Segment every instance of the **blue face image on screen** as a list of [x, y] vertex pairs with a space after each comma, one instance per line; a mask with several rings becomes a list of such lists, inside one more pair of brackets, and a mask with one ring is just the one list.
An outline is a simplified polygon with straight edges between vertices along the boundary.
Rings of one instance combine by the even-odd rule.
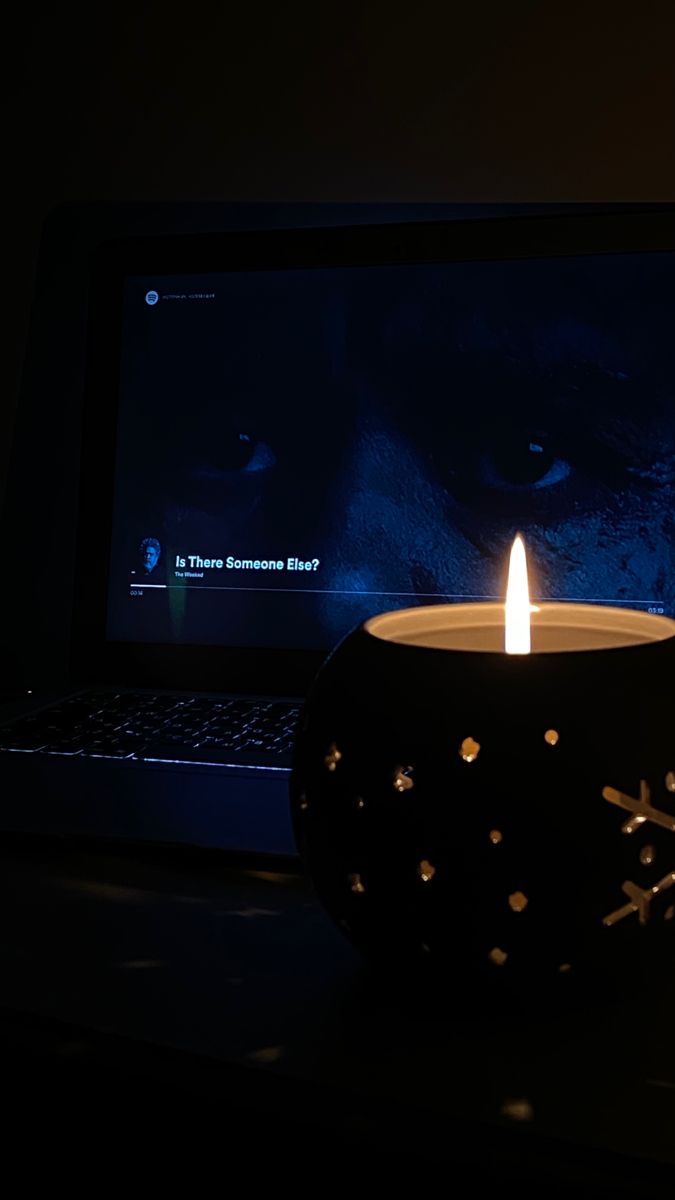
[[161, 545], [157, 538], [151, 537], [147, 537], [142, 540], [139, 546], [142, 575], [149, 576], [155, 572], [159, 562], [161, 554]]
[[[616, 603], [675, 614], [675, 381], [675, 255], [616, 255], [570, 258], [216, 274], [198, 277], [130, 278], [126, 282], [107, 635], [117, 640], [328, 648], [360, 619], [394, 607], [503, 596], [508, 550], [517, 530], [526, 536], [534, 598]], [[150, 572], [138, 549], [144, 542], [162, 550]]]

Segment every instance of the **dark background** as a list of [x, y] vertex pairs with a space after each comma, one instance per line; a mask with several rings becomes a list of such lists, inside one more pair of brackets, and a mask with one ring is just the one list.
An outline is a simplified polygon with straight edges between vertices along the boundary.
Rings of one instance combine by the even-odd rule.
[[673, 150], [675, 86], [672, 68], [672, 5], [663, 2], [547, 5], [535, 2], [418, 3], [399, 12], [390, 4], [193, 4], [173, 10], [164, 3], [143, 0], [131, 5], [25, 7], [6, 30], [3, 71], [4, 287], [9, 309], [0, 393], [0, 484], [3, 480], [41, 223], [55, 205], [70, 201], [211, 200], [453, 201], [670, 200], [675, 192]]
[[[669, 2], [548, 5], [536, 2], [459, 4], [419, 3], [400, 12], [388, 4], [191, 5], [172, 10], [164, 4], [142, 0], [132, 6], [24, 8], [4, 30], [5, 56], [2, 75], [4, 198], [3, 279], [6, 304], [0, 389], [0, 497], [4, 484], [43, 222], [59, 205], [94, 204], [97, 218], [111, 206], [187, 202], [444, 202], [667, 201], [675, 198], [675, 85], [672, 68], [673, 9]], [[80, 208], [55, 216], [65, 271], [74, 263], [72, 245], [82, 224]], [[35, 431], [44, 443], [56, 435], [60, 408], [81, 382], [61, 372], [54, 394], [54, 426]], [[63, 305], [60, 327], [52, 323], [52, 350], [81, 332]], [[162, 225], [169, 231], [190, 219], [167, 207]], [[41, 315], [43, 333], [60, 306], [54, 295]], [[52, 366], [41, 354], [42, 390]], [[72, 468], [60, 474], [71, 489]], [[86, 245], [78, 244], [81, 270]]]
[[[5, 307], [0, 378], [0, 497], [3, 487], [43, 220], [58, 204], [191, 201], [650, 201], [675, 199], [675, 98], [671, 0], [568, 2], [562, 5], [514, 0], [414, 3], [397, 13], [389, 0], [361, 0], [356, 4], [188, 3], [173, 11], [159, 1], [75, 6], [67, 1], [41, 10], [30, 3], [4, 22], [1, 81], [3, 190], [2, 259]], [[45, 956], [29, 925], [29, 944], [36, 944], [35, 968], [26, 974], [25, 926], [19, 923], [18, 967], [6, 975], [40, 994], [58, 978], [76, 995], [58, 937]], [[36, 1097], [49, 1112], [45, 1128], [64, 1107], [63, 1071], [54, 1074], [55, 1086], [37, 1089], [23, 1055], [7, 1086], [16, 1100], [15, 1080], [22, 1080], [18, 1109], [34, 1130]], [[67, 964], [89, 962], [92, 927], [115, 927], [111, 912], [92, 914], [84, 905], [84, 956], [74, 933]], [[160, 1099], [124, 1081], [124, 1099], [142, 1094], [138, 1125], [147, 1139], [147, 1113]], [[193, 937], [183, 970], [192, 981], [203, 941]], [[46, 905], [35, 906], [33, 878], [28, 874], [26, 909], [41, 923]], [[54, 426], [36, 433], [46, 441], [54, 436], [64, 392], [56, 390]], [[12, 559], [5, 552], [2, 590], [7, 591]], [[49, 909], [63, 926], [62, 911], [45, 889]], [[579, 1104], [578, 1080], [570, 1070], [572, 1106]], [[84, 1076], [79, 1102], [92, 1096], [91, 1079]], [[73, 1062], [72, 1037], [57, 1062]], [[72, 1173], [72, 1131], [63, 1140]], [[95, 971], [92, 978], [100, 996], [109, 994]], [[149, 990], [153, 1031], [158, 1009]], [[101, 1104], [92, 1105], [93, 1120], [100, 1121]], [[181, 1124], [188, 1106], [176, 1102]], [[120, 1049], [109, 1051], [119, 1071]], [[220, 995], [207, 986], [207, 1004]], [[80, 228], [76, 210], [69, 230]]]

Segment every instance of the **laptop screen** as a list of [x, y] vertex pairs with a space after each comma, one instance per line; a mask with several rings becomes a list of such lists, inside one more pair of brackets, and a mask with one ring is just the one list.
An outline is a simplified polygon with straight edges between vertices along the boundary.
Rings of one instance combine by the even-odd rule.
[[407, 265], [342, 267], [127, 278], [124, 285], [121, 368], [107, 626], [110, 641], [326, 649], [361, 619], [390, 608], [503, 596], [509, 546], [517, 530], [526, 536], [534, 598], [621, 604], [675, 616], [675, 255], [655, 252]]

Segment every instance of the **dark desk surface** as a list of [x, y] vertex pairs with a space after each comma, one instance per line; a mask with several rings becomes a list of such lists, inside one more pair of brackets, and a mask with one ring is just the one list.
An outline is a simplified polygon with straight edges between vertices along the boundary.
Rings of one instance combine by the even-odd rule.
[[536, 1011], [478, 1012], [430, 995], [428, 982], [406, 988], [373, 973], [325, 917], [304, 880], [291, 874], [249, 870], [210, 856], [166, 855], [8, 840], [0, 843], [0, 868], [6, 893], [1, 915], [3, 1041], [21, 1060], [78, 1064], [78, 1057], [100, 1072], [128, 1069], [146, 1087], [186, 1087], [193, 1097], [215, 1089], [221, 1100], [236, 1093], [236, 1108], [265, 1109], [270, 1127], [313, 1129], [316, 1139], [348, 1144], [356, 1139], [417, 1157], [473, 1164], [488, 1161], [495, 1173], [518, 1176], [524, 1161], [540, 1183], [563, 1179], [571, 1187], [593, 1176], [644, 1196], [675, 1160], [675, 985], [646, 992], [639, 999], [549, 1016]]

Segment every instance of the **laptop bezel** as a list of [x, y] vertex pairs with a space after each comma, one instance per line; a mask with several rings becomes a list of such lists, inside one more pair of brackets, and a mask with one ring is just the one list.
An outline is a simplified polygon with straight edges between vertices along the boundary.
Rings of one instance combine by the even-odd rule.
[[303, 695], [330, 647], [318, 647], [314, 650], [117, 642], [105, 639], [122, 325], [122, 291], [127, 276], [170, 276], [216, 272], [376, 266], [585, 255], [675, 251], [675, 212], [616, 212], [378, 225], [127, 238], [101, 244], [92, 261], [88, 313], [88, 330], [72, 646], [72, 675], [76, 682], [293, 696]]

